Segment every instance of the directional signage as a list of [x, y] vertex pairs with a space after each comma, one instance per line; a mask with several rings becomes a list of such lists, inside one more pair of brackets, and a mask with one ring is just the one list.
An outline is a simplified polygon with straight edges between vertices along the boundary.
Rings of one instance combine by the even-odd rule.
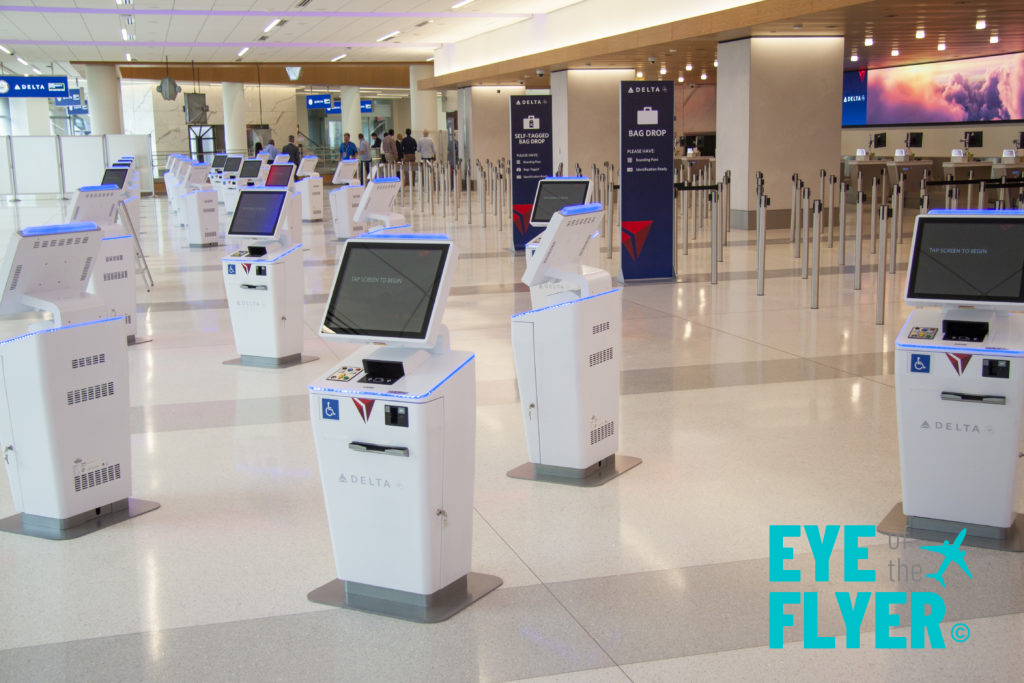
[[332, 103], [331, 107], [326, 110], [328, 114], [336, 114], [341, 115], [341, 104], [340, 100], [336, 100]]
[[330, 109], [332, 105], [332, 99], [330, 94], [319, 94], [315, 95], [307, 95], [306, 97], [307, 109]]
[[541, 232], [543, 228], [531, 228], [529, 223], [538, 181], [552, 174], [553, 161], [551, 95], [514, 96], [510, 96], [510, 114], [512, 181], [513, 243], [514, 249], [524, 249], [526, 243]]
[[360, 113], [373, 113], [373, 104], [372, 100], [360, 100]]
[[54, 104], [60, 107], [76, 107], [82, 105], [81, 94], [81, 89], [70, 89], [67, 97], [56, 97]]
[[15, 76], [0, 76], [0, 97], [43, 97], [47, 98], [62, 97], [67, 97], [69, 92], [68, 77], [46, 76], [19, 77]]
[[622, 273], [625, 280], [668, 278], [674, 277], [673, 255], [673, 151], [674, 83], [625, 81], [620, 84], [621, 253]]

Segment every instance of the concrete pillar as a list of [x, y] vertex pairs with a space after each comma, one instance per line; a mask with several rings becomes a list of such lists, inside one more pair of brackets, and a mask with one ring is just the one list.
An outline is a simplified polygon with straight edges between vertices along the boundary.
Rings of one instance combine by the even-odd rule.
[[244, 88], [243, 84], [239, 83], [223, 82], [222, 87], [222, 94], [224, 115], [225, 151], [229, 154], [248, 154], [248, 143], [246, 135], [246, 125], [247, 121]]
[[8, 98], [11, 118], [11, 135], [35, 135], [48, 136], [52, 134], [50, 122], [50, 113], [49, 100], [45, 98]]
[[768, 227], [788, 226], [793, 172], [810, 183], [813, 198], [818, 198], [819, 170], [838, 175], [840, 171], [843, 61], [844, 42], [842, 37], [793, 38], [758, 37], [720, 43], [716, 113], [716, 167], [719, 178], [727, 170], [731, 171], [732, 185], [731, 223], [734, 227], [754, 228], [756, 217], [755, 172], [760, 171], [765, 174], [765, 191], [771, 201], [768, 219]]
[[562, 162], [564, 175], [573, 175], [575, 163], [580, 165], [584, 175], [590, 175], [593, 164], [603, 165], [606, 161], [618, 165], [619, 151], [619, 107], [620, 81], [634, 79], [634, 69], [578, 69], [558, 71], [551, 73], [553, 164], [555, 170]]
[[358, 86], [341, 86], [341, 105], [342, 133], [349, 133], [352, 142], [358, 144], [358, 134], [362, 132], [362, 117], [360, 111], [360, 90]]
[[119, 70], [115, 66], [90, 64], [85, 66], [86, 91], [89, 108], [92, 134], [96, 135], [124, 133]]
[[9, 98], [0, 98], [0, 135], [11, 135], [11, 115], [9, 103]]
[[459, 131], [460, 155], [465, 159], [479, 160], [508, 158], [510, 153], [510, 129], [509, 96], [525, 94], [525, 89], [521, 86], [473, 86], [459, 90]]
[[415, 137], [419, 137], [424, 129], [431, 130], [438, 130], [437, 96], [434, 90], [420, 90], [417, 84], [419, 80], [433, 77], [433, 65], [410, 65], [409, 70], [409, 80], [411, 128]]

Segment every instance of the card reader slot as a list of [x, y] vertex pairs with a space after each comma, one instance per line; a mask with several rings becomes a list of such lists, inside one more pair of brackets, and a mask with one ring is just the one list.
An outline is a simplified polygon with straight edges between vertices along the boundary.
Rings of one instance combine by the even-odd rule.
[[266, 291], [269, 287], [266, 285], [241, 284], [241, 289], [252, 290], [257, 290]]
[[996, 405], [1006, 405], [1006, 397], [994, 395], [982, 395], [943, 391], [940, 395], [942, 400], [949, 401], [955, 401], [977, 403]]
[[409, 450], [407, 447], [387, 446], [363, 442], [356, 442], [354, 441], [349, 444], [349, 449], [354, 451], [406, 457], [409, 457]]

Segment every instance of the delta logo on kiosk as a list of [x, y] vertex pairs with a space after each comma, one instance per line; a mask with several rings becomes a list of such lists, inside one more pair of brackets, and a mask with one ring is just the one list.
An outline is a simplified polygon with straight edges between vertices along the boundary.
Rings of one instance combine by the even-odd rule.
[[952, 364], [958, 375], [963, 375], [972, 357], [972, 354], [954, 353], [945, 353], [951, 364]]
[[370, 417], [375, 401], [374, 399], [356, 398], [353, 397], [352, 400], [364, 423], [367, 423]]

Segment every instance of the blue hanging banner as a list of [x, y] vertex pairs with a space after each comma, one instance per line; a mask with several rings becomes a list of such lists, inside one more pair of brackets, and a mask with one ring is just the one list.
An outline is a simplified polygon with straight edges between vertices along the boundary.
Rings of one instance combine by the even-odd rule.
[[81, 116], [88, 115], [89, 113], [88, 103], [86, 102], [77, 105], [68, 107], [66, 111], [68, 115]]
[[520, 250], [543, 229], [530, 227], [529, 223], [538, 181], [552, 174], [553, 159], [551, 95], [512, 96], [510, 98], [510, 108], [512, 195], [513, 245], [516, 250]]
[[623, 81], [620, 85], [620, 149], [621, 195], [621, 256], [622, 272], [624, 280], [674, 278], [673, 195], [673, 146], [674, 82]]
[[330, 109], [332, 105], [332, 99], [330, 94], [319, 94], [317, 95], [307, 95], [306, 98], [307, 110], [316, 109]]
[[361, 113], [373, 113], [373, 100], [360, 100], [360, 109]]
[[68, 77], [48, 76], [19, 77], [15, 76], [0, 76], [0, 97], [14, 98], [19, 97], [37, 97], [54, 98], [59, 97], [63, 98], [69, 95]]
[[81, 94], [81, 89], [70, 89], [67, 97], [56, 97], [54, 102], [55, 106], [62, 107], [77, 107], [82, 105]]
[[331, 106], [327, 110], [326, 114], [336, 114], [341, 115], [341, 104], [340, 99], [332, 102]]

